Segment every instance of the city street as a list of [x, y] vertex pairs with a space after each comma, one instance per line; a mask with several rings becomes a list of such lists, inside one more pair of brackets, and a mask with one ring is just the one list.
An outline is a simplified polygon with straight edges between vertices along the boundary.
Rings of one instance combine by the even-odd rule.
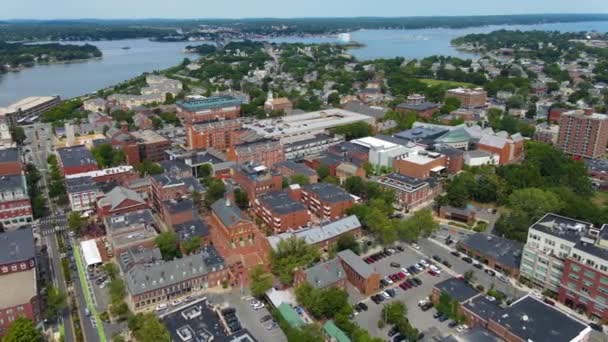
[[[68, 293], [66, 281], [62, 272], [61, 257], [58, 247], [57, 238], [54, 233], [45, 237], [45, 242], [47, 247], [51, 269], [51, 275], [54, 283], [60, 292], [67, 294]], [[63, 323], [65, 331], [65, 341], [74, 341], [74, 335], [70, 310], [66, 309], [60, 319], [60, 324]]]

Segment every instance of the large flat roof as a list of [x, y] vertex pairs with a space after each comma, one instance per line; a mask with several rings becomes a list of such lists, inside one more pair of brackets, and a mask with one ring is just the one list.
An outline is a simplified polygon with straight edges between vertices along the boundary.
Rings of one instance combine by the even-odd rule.
[[481, 293], [463, 280], [464, 279], [457, 278], [450, 278], [436, 284], [435, 287], [442, 292], [446, 292], [451, 298], [456, 300], [461, 303], [474, 297]]
[[18, 229], [20, 230], [8, 231], [0, 234], [0, 264], [8, 264], [28, 260], [35, 257], [35, 246], [34, 237], [31, 229]]
[[8, 308], [27, 303], [34, 297], [37, 295], [36, 269], [33, 268], [28, 270], [24, 271], [10, 273], [2, 276], [2, 281], [0, 281], [0, 293], [2, 294], [0, 297], [0, 308]]
[[85, 261], [87, 266], [94, 265], [102, 263], [102, 259], [100, 254], [95, 240], [91, 239], [92, 240], [81, 241], [81, 247]]
[[481, 233], [477, 233], [470, 235], [459, 243], [477, 251], [484, 255], [488, 256], [497, 261], [501, 264], [513, 268], [519, 268], [523, 247], [522, 243], [490, 234]]
[[232, 96], [226, 96], [221, 96], [211, 97], [200, 99], [193, 99], [182, 101], [176, 102], [176, 105], [188, 111], [198, 111], [224, 107], [237, 106], [242, 104], [242, 101]]
[[8, 113], [12, 113], [20, 110], [25, 111], [47, 102], [55, 100], [58, 97], [54, 96], [30, 96], [32, 97], [27, 97], [11, 104], [6, 107], [0, 109], [0, 113], [4, 112]]

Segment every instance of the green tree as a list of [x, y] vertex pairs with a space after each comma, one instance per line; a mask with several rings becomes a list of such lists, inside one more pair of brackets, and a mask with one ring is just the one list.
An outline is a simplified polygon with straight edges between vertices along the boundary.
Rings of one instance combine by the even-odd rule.
[[195, 207], [199, 210], [201, 210], [203, 205], [203, 199], [202, 194], [198, 191], [194, 190], [191, 195], [192, 197], [192, 201]]
[[290, 184], [298, 184], [302, 186], [307, 185], [310, 183], [309, 177], [302, 174], [294, 174], [290, 179]]
[[30, 320], [24, 317], [17, 317], [11, 324], [6, 331], [2, 339], [2, 342], [42, 342], [44, 339], [41, 331], [35, 327], [34, 323]]
[[535, 188], [525, 189], [516, 190], [508, 197], [508, 206], [514, 210], [523, 212], [530, 217], [533, 222], [545, 214], [549, 212], [558, 212], [564, 205], [555, 193]]
[[396, 324], [402, 320], [407, 314], [407, 307], [403, 302], [399, 301], [395, 301], [385, 305], [382, 309], [382, 319], [388, 324]]
[[55, 287], [51, 285], [47, 289], [46, 304], [44, 313], [44, 317], [48, 319], [52, 319], [58, 316], [59, 313], [67, 307], [66, 295], [60, 291]]
[[144, 314], [140, 313], [130, 318], [129, 317], [128, 326], [137, 342], [171, 342], [171, 337], [168, 331], [155, 314], [151, 313]]
[[370, 136], [373, 134], [373, 127], [365, 122], [357, 122], [355, 123], [349, 124], [337, 127], [332, 129], [332, 133], [337, 134], [344, 135], [346, 140], [350, 140]]
[[245, 209], [249, 207], [249, 199], [247, 193], [239, 188], [238, 188], [234, 190], [234, 194], [235, 202], [239, 208], [244, 210]]
[[250, 280], [251, 278], [250, 288], [251, 292], [254, 297], [261, 297], [272, 287], [273, 283], [273, 279], [271, 274], [266, 271], [262, 265], [256, 265], [250, 272]]
[[156, 246], [160, 249], [162, 256], [164, 260], [172, 260], [176, 258], [180, 257], [180, 252], [178, 247], [178, 243], [177, 236], [174, 232], [162, 232], [155, 238], [155, 242]]
[[24, 130], [21, 126], [14, 125], [10, 127], [10, 133], [13, 140], [17, 145], [22, 145], [26, 138], [26, 136]]
[[292, 237], [282, 240], [278, 243], [276, 249], [271, 250], [271, 266], [273, 273], [277, 275], [283, 284], [291, 284], [293, 280], [293, 276], [295, 268], [301, 266], [306, 266], [311, 264], [315, 261], [319, 259], [320, 254], [317, 247], [307, 244], [305, 240], [292, 236]]
[[366, 187], [365, 183], [360, 177], [356, 176], [351, 176], [346, 179], [343, 185], [344, 187], [348, 192], [357, 196], [362, 196], [364, 192]]
[[222, 180], [216, 179], [210, 179], [207, 184], [207, 191], [205, 197], [205, 203], [208, 208], [216, 201], [223, 197], [226, 190], [226, 188]]
[[341, 235], [338, 239], [336, 243], [336, 251], [338, 252], [344, 250], [350, 250], [357, 254], [361, 253], [360, 252], [360, 246], [353, 234], [347, 234], [345, 235]]
[[201, 237], [197, 236], [196, 236], [182, 242], [181, 245], [182, 248], [186, 254], [187, 255], [189, 255], [198, 250], [201, 246]]
[[110, 282], [109, 287], [109, 291], [111, 299], [113, 303], [121, 301], [125, 296], [125, 285], [124, 281], [120, 278], [115, 278]]
[[92, 149], [91, 153], [95, 159], [98, 165], [103, 168], [115, 166], [122, 164], [125, 160], [125, 154], [123, 150], [114, 148], [111, 144], [105, 143], [97, 146]]
[[75, 211], [69, 213], [68, 220], [68, 228], [72, 231], [76, 233], [80, 233], [81, 230], [86, 227], [86, 222], [87, 224], [86, 218], [82, 217], [80, 213], [78, 212], [73, 212]]
[[319, 180], [323, 180], [324, 179], [330, 175], [330, 171], [328, 166], [326, 165], [320, 165], [316, 170]]
[[107, 274], [110, 279], [113, 279], [117, 277], [119, 273], [119, 271], [117, 265], [111, 262], [103, 264], [103, 269], [106, 274]]
[[136, 167], [135, 168], [139, 173], [141, 177], [150, 176], [154, 175], [161, 174], [165, 171], [164, 170], [158, 163], [152, 162], [148, 160], [145, 160], [134, 166]]

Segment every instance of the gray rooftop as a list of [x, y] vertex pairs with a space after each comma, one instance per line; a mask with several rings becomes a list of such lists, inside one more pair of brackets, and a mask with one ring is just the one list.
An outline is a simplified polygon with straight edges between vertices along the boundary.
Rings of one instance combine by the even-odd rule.
[[151, 225], [155, 223], [155, 221], [151, 211], [148, 209], [140, 210], [123, 214], [112, 215], [106, 219], [106, 226], [112, 231], [118, 231], [129, 227], [133, 225]]
[[5, 175], [0, 177], [0, 192], [21, 190], [24, 194], [27, 193], [26, 179], [24, 175]]
[[440, 106], [440, 104], [429, 102], [425, 102], [417, 104], [403, 103], [400, 104], [395, 108], [400, 109], [416, 111], [422, 111], [432, 109], [438, 109]]
[[479, 252], [483, 255], [490, 257], [505, 266], [513, 268], [519, 268], [523, 247], [522, 243], [497, 236], [491, 234], [479, 233], [471, 234], [465, 239], [459, 242], [461, 244]]
[[201, 220], [197, 218], [195, 220], [172, 226], [178, 237], [178, 241], [185, 241], [195, 237], [199, 237], [204, 238], [209, 235], [209, 227]]
[[379, 119], [383, 118], [388, 110], [387, 108], [379, 107], [372, 107], [365, 105], [358, 101], [350, 101], [343, 106], [344, 109], [357, 113], [365, 115]]
[[345, 278], [346, 276], [340, 260], [339, 258], [336, 258], [320, 263], [313, 266], [305, 270], [306, 276], [308, 281], [313, 287], [318, 288], [324, 288], [333, 284]]
[[84, 177], [72, 178], [65, 179], [67, 192], [70, 193], [86, 192], [91, 191], [100, 191], [99, 188], [93, 178], [89, 176]]
[[18, 229], [20, 230], [8, 231], [0, 234], [0, 264], [8, 264], [27, 260], [35, 257], [35, 244], [33, 234], [31, 229]]
[[89, 150], [83, 145], [79, 145], [70, 147], [60, 148], [56, 150], [61, 160], [61, 164], [65, 167], [73, 167], [78, 166], [89, 165], [93, 164], [97, 165], [96, 161]]
[[532, 229], [538, 230], [551, 235], [573, 242], [579, 241], [581, 237], [586, 235], [589, 229], [593, 226], [591, 223], [569, 218], [552, 213], [548, 213], [531, 226]]
[[375, 271], [373, 267], [363, 261], [360, 256], [357, 255], [349, 249], [338, 252], [337, 255], [338, 257], [358, 274], [363, 278], [367, 278], [372, 275]]
[[162, 259], [160, 249], [156, 248], [131, 247], [126, 250], [119, 255], [118, 259], [119, 265], [123, 273], [127, 273], [125, 272], [137, 264], [151, 264]]
[[436, 284], [435, 287], [437, 288], [442, 292], [446, 292], [451, 298], [456, 300], [461, 303], [472, 298], [472, 297], [477, 296], [480, 292], [467, 283], [462, 279], [453, 277], [445, 280]]
[[563, 312], [528, 295], [517, 301], [503, 311], [505, 312], [495, 320], [500, 324], [505, 327], [513, 334], [525, 341], [543, 342], [566, 341], [573, 341], [584, 329], [590, 329], [587, 325], [575, 319]]
[[438, 127], [414, 127], [414, 128], [397, 133], [395, 137], [408, 140], [412, 140], [416, 141], [421, 140], [431, 140], [439, 137], [445, 134], [448, 130], [444, 128]]
[[6, 148], [8, 149], [4, 149], [0, 150], [0, 163], [17, 162], [19, 162], [19, 153], [17, 148]]
[[481, 327], [475, 327], [457, 335], [451, 335], [440, 341], [443, 342], [500, 342], [504, 340], [500, 338], [495, 334], [490, 331], [485, 329]]
[[169, 212], [173, 214], [178, 213], [189, 211], [193, 211], [195, 210], [193, 201], [191, 199], [185, 198], [181, 198], [177, 199], [174, 199], [163, 201], [163, 205], [166, 207]]
[[309, 228], [291, 232], [285, 232], [277, 235], [269, 236], [268, 240], [273, 249], [275, 248], [281, 240], [287, 239], [293, 236], [304, 239], [309, 244], [316, 244], [354, 230], [361, 227], [361, 223], [355, 215], [349, 216], [319, 227]]
[[504, 309], [498, 305], [497, 301], [486, 298], [486, 296], [477, 296], [467, 301], [463, 304], [464, 308], [472, 312], [476, 315], [486, 320], [495, 320], [503, 313]]
[[230, 227], [242, 220], [250, 221], [249, 217], [238, 208], [238, 206], [230, 201], [222, 198], [212, 204], [211, 209], [217, 216], [225, 227]]
[[259, 200], [263, 206], [270, 210], [271, 212], [282, 215], [302, 211], [306, 211], [305, 206], [300, 202], [295, 200], [288, 195], [288, 193], [280, 191], [282, 192], [272, 192], [258, 196], [257, 200]]
[[293, 171], [295, 175], [296, 174], [299, 174], [307, 176], [314, 176], [316, 175], [316, 171], [302, 163], [297, 163], [293, 161], [289, 160], [287, 161], [281, 162], [274, 165], [276, 167], [284, 167], [289, 169]]
[[152, 264], [137, 264], [127, 271], [125, 278], [129, 293], [133, 295], [139, 294], [167, 287], [181, 282], [190, 279], [208, 274], [224, 267], [224, 261], [217, 253], [213, 246], [207, 246], [201, 252], [169, 261], [158, 261]]
[[144, 203], [144, 201], [139, 194], [134, 191], [130, 189], [119, 186], [117, 186], [109, 192], [102, 198], [99, 201], [101, 206], [109, 205], [111, 210], [115, 209], [122, 203], [126, 200], [130, 200], [142, 203]]
[[314, 184], [310, 184], [303, 187], [303, 191], [310, 192], [317, 194], [321, 201], [325, 202], [334, 203], [349, 201], [353, 200], [349, 193], [344, 190], [333, 184], [327, 183], [316, 183]]

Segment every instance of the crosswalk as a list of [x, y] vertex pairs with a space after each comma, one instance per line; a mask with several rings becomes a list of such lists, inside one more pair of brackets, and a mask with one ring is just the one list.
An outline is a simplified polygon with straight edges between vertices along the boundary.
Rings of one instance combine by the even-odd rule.
[[47, 217], [39, 219], [38, 229], [41, 236], [48, 236], [48, 235], [67, 230], [68, 228], [67, 221], [66, 217], [62, 215], [63, 216]]
[[58, 226], [56, 227], [47, 227], [40, 229], [40, 235], [43, 236], [47, 236], [59, 232], [67, 230], [67, 226]]

